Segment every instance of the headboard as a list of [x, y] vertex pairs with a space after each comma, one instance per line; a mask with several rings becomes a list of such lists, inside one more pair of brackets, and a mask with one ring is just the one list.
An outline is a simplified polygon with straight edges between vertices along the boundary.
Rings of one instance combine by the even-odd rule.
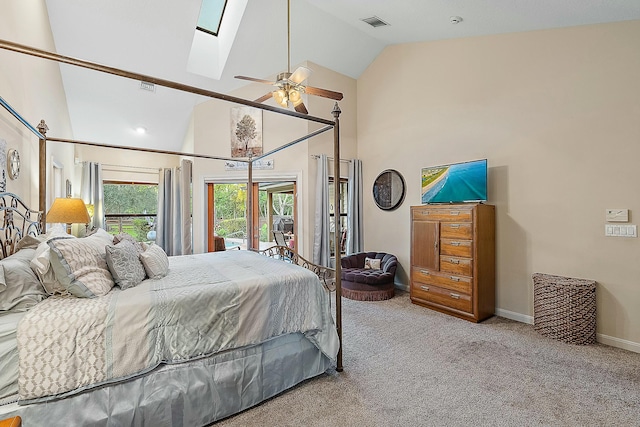
[[27, 207], [25, 203], [15, 194], [7, 192], [0, 192], [0, 259], [5, 258], [14, 253], [17, 242], [25, 236], [29, 235], [36, 236], [41, 233], [41, 226], [42, 212], [33, 210]]

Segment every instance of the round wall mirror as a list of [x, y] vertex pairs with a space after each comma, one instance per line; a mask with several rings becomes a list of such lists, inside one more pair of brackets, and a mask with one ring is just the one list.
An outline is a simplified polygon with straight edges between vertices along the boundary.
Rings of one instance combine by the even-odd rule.
[[405, 195], [405, 182], [403, 176], [396, 170], [389, 169], [380, 173], [375, 180], [373, 186], [373, 198], [376, 204], [380, 209], [387, 210], [393, 210], [399, 207], [403, 202]]

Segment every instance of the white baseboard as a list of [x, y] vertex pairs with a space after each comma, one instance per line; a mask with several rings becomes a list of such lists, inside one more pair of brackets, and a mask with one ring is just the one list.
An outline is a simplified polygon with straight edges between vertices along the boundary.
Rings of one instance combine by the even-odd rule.
[[533, 324], [534, 320], [533, 316], [526, 315], [511, 311], [502, 309], [496, 309], [496, 315], [502, 317], [523, 323], [529, 324]]
[[602, 334], [597, 333], [596, 338], [597, 342], [614, 347], [620, 348], [634, 352], [640, 353], [640, 343], [638, 343], [618, 338]]
[[[634, 352], [640, 353], [640, 343], [638, 343], [598, 333], [596, 336], [596, 341], [602, 344], [608, 345], [613, 347], [620, 348]], [[516, 321], [529, 324], [534, 324], [534, 316], [525, 315], [507, 310], [501, 309], [496, 309], [496, 315], [502, 317]]]

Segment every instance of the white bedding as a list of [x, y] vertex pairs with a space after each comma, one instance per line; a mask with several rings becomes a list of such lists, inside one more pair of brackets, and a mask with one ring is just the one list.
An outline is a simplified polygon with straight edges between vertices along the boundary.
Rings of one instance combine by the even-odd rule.
[[3, 311], [0, 315], [0, 405], [16, 400], [18, 389], [17, 385], [18, 371], [18, 355], [16, 335], [17, 326], [20, 320], [26, 313], [22, 312], [12, 313]]
[[105, 296], [91, 299], [67, 297], [52, 297], [35, 306], [21, 321], [18, 330], [18, 347], [20, 354], [19, 398], [25, 403], [69, 395], [100, 385], [128, 379], [145, 373], [164, 363], [178, 363], [199, 358], [225, 350], [254, 345], [285, 334], [301, 333], [333, 361], [340, 345], [330, 312], [329, 297], [315, 274], [301, 267], [245, 251], [229, 251], [170, 258], [170, 272], [165, 278], [145, 281], [136, 287], [122, 291], [116, 287]]

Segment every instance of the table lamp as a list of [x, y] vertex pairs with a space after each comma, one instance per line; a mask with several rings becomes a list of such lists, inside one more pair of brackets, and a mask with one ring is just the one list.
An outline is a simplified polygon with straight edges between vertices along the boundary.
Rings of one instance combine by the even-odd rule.
[[76, 223], [82, 223], [87, 224], [91, 221], [86, 206], [83, 200], [79, 198], [74, 198], [68, 197], [66, 198], [56, 198], [46, 216], [46, 223], [63, 223], [67, 225], [67, 233], [71, 234], [71, 224]]

